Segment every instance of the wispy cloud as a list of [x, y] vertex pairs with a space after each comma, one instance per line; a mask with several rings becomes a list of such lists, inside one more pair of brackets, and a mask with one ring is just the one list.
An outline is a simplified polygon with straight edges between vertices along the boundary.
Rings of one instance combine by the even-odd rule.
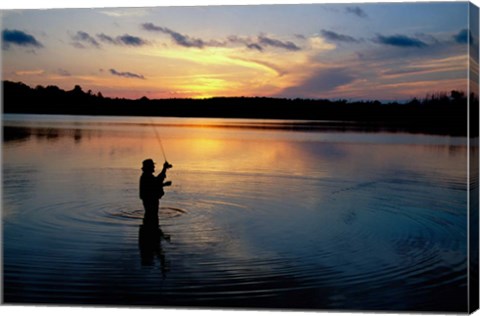
[[207, 45], [204, 40], [198, 38], [194, 38], [187, 35], [182, 34], [165, 27], [157, 26], [152, 23], [145, 23], [141, 25], [145, 30], [150, 31], [159, 32], [170, 35], [171, 39], [178, 45], [186, 47], [203, 48]]
[[291, 51], [298, 51], [302, 49], [292, 42], [288, 41], [281, 41], [264, 35], [260, 35], [258, 38], [258, 43], [263, 46], [270, 46], [285, 49]]
[[149, 14], [148, 8], [112, 8], [108, 9], [100, 10], [99, 13], [112, 17], [118, 18], [133, 17], [138, 17], [145, 16]]
[[232, 35], [227, 38], [228, 43], [245, 45], [248, 49], [256, 50], [262, 52], [266, 47], [270, 47], [279, 48], [291, 51], [298, 51], [302, 49], [294, 43], [290, 41], [282, 41], [263, 34], [260, 35], [254, 38], [248, 37], [243, 37], [235, 35]]
[[255, 40], [249, 37], [243, 37], [235, 35], [232, 35], [227, 38], [227, 42], [230, 44], [237, 45], [242, 45], [252, 50], [256, 50], [260, 52], [264, 51], [263, 50], [263, 47]]
[[250, 49], [254, 49], [259, 51], [263, 51], [262, 45], [261, 47], [260, 45], [255, 43], [250, 43], [252, 44], [246, 44], [246, 47]]
[[107, 35], [103, 33], [96, 35], [98, 39], [102, 42], [115, 45], [118, 45], [118, 43], [115, 39], [110, 36]]
[[33, 70], [22, 70], [14, 71], [14, 75], [19, 76], [41, 76], [45, 74], [46, 73], [45, 70], [41, 69], [37, 69]]
[[420, 73], [424, 71], [424, 68], [418, 67], [406, 67], [408, 68], [394, 69], [390, 69], [382, 72], [382, 75], [389, 76], [400, 76], [405, 75], [416, 74]]
[[325, 30], [321, 30], [321, 33], [322, 37], [329, 41], [333, 42], [337, 42], [356, 43], [360, 41], [354, 38], [354, 37], [342, 34], [337, 33], [332, 31]]
[[142, 23], [142, 28], [148, 31], [155, 31], [166, 32], [166, 28], [154, 25], [153, 23], [144, 23], [143, 25]]
[[422, 32], [418, 32], [416, 33], [415, 34], [415, 38], [423, 42], [429, 46], [432, 47], [430, 46], [441, 44], [441, 41], [434, 36], [430, 34], [427, 34]]
[[82, 31], [78, 31], [75, 35], [71, 36], [72, 40], [73, 40], [72, 45], [77, 48], [83, 49], [87, 48], [92, 47], [99, 49], [103, 46], [99, 43], [121, 46], [128, 46], [137, 47], [147, 45], [150, 43], [148, 41], [139, 37], [127, 34], [121, 35], [122, 36], [113, 37], [103, 33], [96, 34], [96, 37], [93, 36], [86, 32]]
[[373, 41], [379, 44], [400, 47], [414, 47], [421, 48], [429, 46], [424, 42], [418, 39], [406, 36], [407, 35], [402, 35], [384, 36], [379, 34], [376, 38], [373, 39]]
[[123, 44], [129, 46], [142, 46], [147, 44], [147, 41], [146, 41], [139, 37], [126, 34], [118, 37], [117, 36], [117, 41], [118, 41]]
[[363, 18], [367, 18], [368, 16], [366, 12], [364, 10], [357, 6], [353, 7], [347, 7], [345, 10], [347, 13], [352, 14], [358, 17]]
[[120, 72], [114, 69], [111, 69], [109, 70], [111, 74], [117, 76], [121, 77], [130, 78], [140, 79], [144, 80], [145, 78], [143, 75], [139, 74], [137, 74], [129, 72]]
[[2, 48], [7, 49], [12, 45], [22, 46], [25, 47], [42, 48], [43, 46], [35, 37], [29, 34], [19, 30], [14, 30], [4, 29], [2, 32]]
[[139, 37], [127, 34], [122, 35], [114, 38], [111, 36], [101, 33], [96, 35], [99, 40], [103, 43], [114, 45], [118, 45], [131, 46], [137, 47], [147, 45], [149, 44], [148, 41]]
[[72, 36], [73, 43], [72, 43], [74, 47], [79, 48], [87, 48], [88, 46], [98, 48], [100, 48], [100, 45], [96, 39], [86, 32], [82, 31], [78, 31], [75, 35]]
[[141, 25], [144, 30], [163, 33], [169, 35], [171, 38], [177, 45], [185, 47], [202, 49], [208, 47], [224, 47], [230, 45], [243, 45], [249, 49], [256, 50], [261, 52], [267, 47], [279, 48], [291, 51], [298, 51], [302, 49], [291, 41], [282, 41], [263, 34], [258, 36], [255, 38], [247, 37], [243, 37], [235, 35], [228, 36], [226, 39], [216, 40], [206, 40], [180, 33], [169, 28], [161, 26], [158, 26], [152, 23], [145, 23]]
[[267, 69], [276, 75], [276, 76], [281, 77], [287, 74], [288, 72], [287, 70], [272, 63], [267, 61], [263, 61], [258, 59], [253, 59], [237, 57], [236, 60], [243, 61], [254, 64], [258, 65]]

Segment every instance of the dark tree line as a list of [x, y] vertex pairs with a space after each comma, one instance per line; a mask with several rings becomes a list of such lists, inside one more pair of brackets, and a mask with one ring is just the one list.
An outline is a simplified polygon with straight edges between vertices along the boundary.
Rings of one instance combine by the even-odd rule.
[[[423, 99], [415, 98], [406, 103], [382, 103], [378, 101], [362, 101], [350, 102], [343, 100], [270, 98], [266, 97], [219, 97], [207, 99], [161, 99], [151, 100], [145, 97], [136, 100], [104, 97], [99, 93], [86, 92], [78, 85], [68, 92], [55, 86], [39, 86], [32, 88], [22, 83], [7, 81], [3, 81], [4, 113], [61, 114], [77, 115], [152, 116], [238, 118], [293, 119], [314, 121], [319, 120], [352, 122], [373, 128], [401, 129], [416, 132], [428, 132], [444, 134], [467, 135], [468, 106], [469, 102], [465, 93], [458, 91], [428, 95]], [[472, 94], [470, 98], [470, 117], [478, 117], [478, 97]], [[470, 128], [473, 133], [478, 134], [478, 120], [471, 120]]]

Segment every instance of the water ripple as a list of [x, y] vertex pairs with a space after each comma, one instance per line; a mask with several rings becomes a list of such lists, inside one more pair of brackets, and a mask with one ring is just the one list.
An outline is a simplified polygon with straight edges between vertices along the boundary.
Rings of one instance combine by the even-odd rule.
[[[108, 169], [103, 175], [109, 180], [99, 193], [91, 184], [93, 180], [77, 169], [76, 179], [86, 181], [74, 195], [53, 194], [48, 189], [58, 185], [44, 180], [45, 187], [37, 188], [31, 166], [5, 172], [4, 187], [12, 211], [4, 220], [4, 241], [5, 297], [7, 302], [22, 302], [212, 306], [392, 309], [430, 309], [435, 308], [460, 310], [463, 302], [459, 297], [466, 292], [466, 238], [465, 189], [455, 177], [435, 172], [429, 177], [399, 170], [396, 174], [371, 171], [354, 180], [340, 175], [270, 174], [263, 172], [210, 172], [187, 170], [175, 174], [175, 183], [160, 202], [159, 219], [164, 238], [142, 240], [141, 229], [143, 214], [136, 190], [138, 170]], [[16, 193], [24, 185], [30, 190]], [[455, 304], [448, 302], [453, 296]]]

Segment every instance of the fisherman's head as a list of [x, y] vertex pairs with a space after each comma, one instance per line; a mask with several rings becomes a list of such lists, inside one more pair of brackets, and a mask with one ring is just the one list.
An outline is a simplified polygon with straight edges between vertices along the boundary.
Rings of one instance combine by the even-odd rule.
[[155, 164], [153, 160], [151, 159], [147, 159], [142, 162], [142, 170], [145, 172], [154, 172], [155, 170]]

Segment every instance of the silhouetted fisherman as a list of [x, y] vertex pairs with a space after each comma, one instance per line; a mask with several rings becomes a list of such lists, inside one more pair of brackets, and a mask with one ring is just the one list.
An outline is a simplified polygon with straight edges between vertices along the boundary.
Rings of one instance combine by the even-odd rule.
[[171, 181], [163, 182], [166, 178], [166, 171], [173, 166], [167, 162], [164, 163], [162, 171], [156, 176], [154, 175], [155, 169], [155, 162], [151, 159], [145, 159], [142, 168], [143, 172], [140, 178], [140, 199], [142, 199], [145, 211], [144, 219], [143, 220], [144, 226], [158, 229], [159, 221], [158, 217], [159, 205], [159, 199], [163, 197], [164, 193], [163, 187], [171, 185]]

